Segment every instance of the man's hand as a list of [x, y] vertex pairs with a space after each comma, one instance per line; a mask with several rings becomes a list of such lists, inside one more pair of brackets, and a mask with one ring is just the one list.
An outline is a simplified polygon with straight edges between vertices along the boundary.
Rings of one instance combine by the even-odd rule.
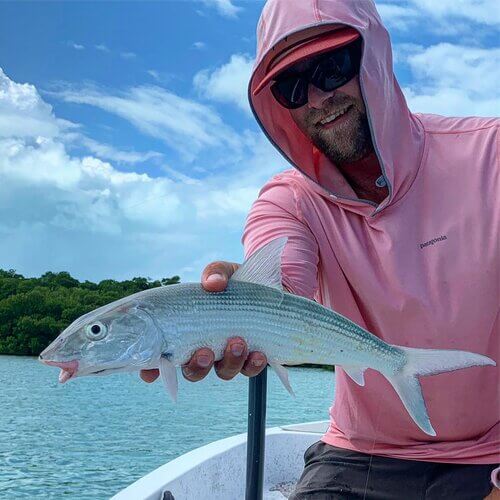
[[496, 488], [493, 488], [493, 490], [491, 492], [484, 500], [500, 500], [500, 490]]
[[[260, 352], [248, 353], [248, 349], [244, 340], [236, 336], [228, 340], [223, 359], [215, 363], [215, 371], [220, 378], [227, 380], [234, 378], [240, 372], [245, 375], [251, 377], [260, 373], [268, 363], [264, 354]], [[230, 276], [239, 268], [238, 264], [220, 261], [209, 264], [202, 273], [202, 285], [205, 290], [211, 292], [223, 291], [226, 287]], [[201, 380], [207, 375], [214, 364], [214, 354], [209, 348], [201, 348], [195, 352], [187, 364], [182, 367], [183, 374], [186, 379], [193, 382]], [[160, 371], [156, 370], [141, 370], [140, 377], [146, 382], [150, 383], [157, 379]]]

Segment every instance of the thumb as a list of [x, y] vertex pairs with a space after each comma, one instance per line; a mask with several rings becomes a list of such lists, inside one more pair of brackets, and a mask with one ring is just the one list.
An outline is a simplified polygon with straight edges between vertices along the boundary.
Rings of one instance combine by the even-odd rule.
[[239, 268], [239, 264], [221, 261], [211, 263], [206, 266], [202, 274], [202, 278], [201, 282], [203, 287], [206, 291], [222, 291], [226, 288], [228, 280], [235, 271]]

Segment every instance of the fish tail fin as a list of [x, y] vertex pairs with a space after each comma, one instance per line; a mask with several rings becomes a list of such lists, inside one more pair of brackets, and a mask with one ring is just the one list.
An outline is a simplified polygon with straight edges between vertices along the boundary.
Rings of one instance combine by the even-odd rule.
[[410, 348], [395, 346], [406, 354], [407, 360], [402, 369], [394, 373], [381, 372], [392, 385], [415, 423], [426, 433], [432, 436], [436, 435], [429, 418], [418, 376], [436, 374], [474, 366], [497, 365], [494, 361], [486, 356], [465, 351]]
[[415, 375], [407, 374], [403, 372], [399, 372], [392, 374], [382, 373], [391, 384], [397, 393], [403, 404], [411, 417], [421, 430], [427, 434], [436, 437], [436, 433], [430, 421], [422, 392], [421, 386], [419, 380]]
[[466, 351], [443, 349], [425, 349], [394, 346], [403, 351], [407, 357], [407, 364], [404, 369], [413, 371], [416, 375], [429, 375], [452, 371], [474, 366], [496, 365], [495, 361], [486, 356]]

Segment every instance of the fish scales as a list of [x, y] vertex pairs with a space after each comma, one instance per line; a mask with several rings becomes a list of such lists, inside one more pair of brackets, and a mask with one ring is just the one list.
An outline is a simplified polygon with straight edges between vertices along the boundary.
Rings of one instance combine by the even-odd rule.
[[[338, 314], [304, 298], [252, 283], [234, 282], [224, 292], [207, 293], [198, 284], [182, 284], [166, 287], [162, 290], [169, 313], [165, 313], [171, 328], [174, 324], [178, 335], [178, 342], [173, 352], [175, 360], [185, 361], [198, 347], [212, 347], [217, 354], [221, 355], [228, 336], [241, 336], [253, 347], [276, 357], [280, 362], [292, 364], [304, 363], [331, 364], [349, 361], [356, 357], [352, 352], [364, 353], [363, 359], [356, 359], [376, 366], [390, 362], [396, 370], [404, 361], [404, 355], [397, 349], [389, 345]], [[158, 301], [159, 310], [165, 311], [165, 303]], [[219, 336], [210, 335], [210, 330], [219, 331]], [[304, 346], [316, 346], [312, 350]]]

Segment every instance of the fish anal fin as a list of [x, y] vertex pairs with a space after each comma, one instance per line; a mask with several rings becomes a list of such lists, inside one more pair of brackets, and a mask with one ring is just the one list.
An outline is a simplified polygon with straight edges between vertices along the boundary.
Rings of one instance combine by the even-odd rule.
[[286, 368], [279, 364], [275, 362], [269, 362], [269, 363], [286, 389], [294, 398], [295, 394], [290, 384], [288, 376], [288, 372]]
[[164, 385], [168, 393], [173, 401], [177, 402], [178, 386], [177, 371], [175, 365], [169, 360], [167, 356], [161, 356], [159, 366], [161, 378]]
[[357, 366], [345, 365], [341, 365], [341, 367], [346, 373], [354, 382], [360, 386], [365, 386], [364, 372], [366, 368], [359, 367]]

